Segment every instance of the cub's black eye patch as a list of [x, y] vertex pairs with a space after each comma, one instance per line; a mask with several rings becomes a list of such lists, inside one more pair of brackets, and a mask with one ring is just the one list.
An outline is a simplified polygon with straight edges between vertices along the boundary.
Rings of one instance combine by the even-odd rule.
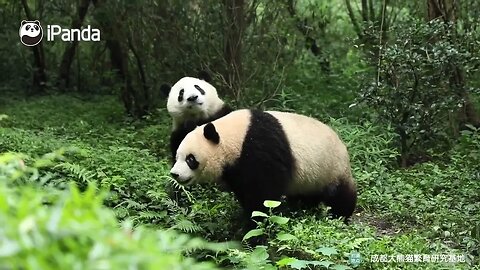
[[186, 158], [186, 162], [190, 169], [194, 170], [198, 168], [199, 166], [199, 162], [198, 162], [193, 154], [189, 154]]
[[194, 85], [195, 88], [203, 95], [205, 95], [205, 91], [199, 86], [198, 85]]
[[181, 89], [179, 93], [178, 99], [178, 103], [179, 102], [183, 101], [184, 89]]

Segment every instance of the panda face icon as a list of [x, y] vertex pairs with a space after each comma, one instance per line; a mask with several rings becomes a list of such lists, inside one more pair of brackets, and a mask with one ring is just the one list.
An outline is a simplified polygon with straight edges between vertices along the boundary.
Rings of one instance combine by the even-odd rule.
[[34, 46], [38, 44], [39, 44], [43, 37], [43, 30], [38, 20], [33, 21], [29, 21], [23, 20], [20, 25], [19, 34], [21, 42], [26, 46]]

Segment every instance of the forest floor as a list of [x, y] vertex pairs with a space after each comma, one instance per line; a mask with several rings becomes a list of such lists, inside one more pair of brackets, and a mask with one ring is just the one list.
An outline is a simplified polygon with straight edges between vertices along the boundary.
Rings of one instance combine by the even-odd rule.
[[[397, 153], [391, 142], [396, 137], [388, 128], [367, 122], [359, 124], [345, 118], [334, 119], [323, 116], [323, 121], [333, 126], [348, 145], [359, 193], [358, 206], [350, 225], [327, 218], [323, 207], [314, 211], [297, 212], [289, 215], [289, 223], [269, 231], [269, 248], [270, 260], [275, 261], [285, 255], [292, 255], [305, 260], [327, 260], [353, 267], [349, 254], [358, 252], [361, 259], [359, 269], [479, 269], [480, 217], [480, 159], [479, 155], [480, 137], [478, 131], [464, 134], [450, 151], [429, 162], [406, 169], [397, 169], [394, 165]], [[169, 117], [164, 107], [140, 122], [125, 117], [119, 100], [110, 96], [97, 96], [81, 99], [68, 94], [27, 99], [11, 98], [0, 100], [1, 113], [9, 117], [0, 121], [0, 152], [15, 151], [37, 157], [64, 147], [76, 149], [76, 154], [68, 158], [69, 163], [78, 166], [79, 172], [72, 171], [62, 172], [65, 182], [76, 178], [75, 173], [83, 175], [88, 181], [83, 182], [75, 180], [81, 186], [88, 182], [93, 182], [109, 191], [105, 204], [113, 209], [118, 219], [132, 219], [137, 224], [146, 224], [155, 228], [174, 228], [212, 241], [241, 240], [237, 223], [239, 206], [229, 193], [222, 192], [211, 186], [193, 187], [186, 192], [174, 188], [169, 179], [168, 139], [171, 125]], [[277, 230], [294, 235], [294, 240], [280, 240], [275, 237]], [[179, 206], [167, 195], [181, 194]], [[439, 259], [436, 263], [426, 262], [424, 257]], [[305, 107], [304, 113], [309, 113], [308, 104], [295, 104]]]

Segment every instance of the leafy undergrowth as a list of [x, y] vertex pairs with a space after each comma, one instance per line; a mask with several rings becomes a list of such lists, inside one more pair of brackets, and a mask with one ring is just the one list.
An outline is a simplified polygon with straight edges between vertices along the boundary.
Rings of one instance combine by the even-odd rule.
[[[348, 145], [359, 192], [358, 208], [349, 225], [326, 217], [324, 208], [287, 214], [287, 219], [275, 218], [273, 223], [261, 230], [267, 241], [264, 246], [253, 248], [210, 244], [231, 240], [241, 240], [244, 236], [239, 226], [240, 208], [231, 195], [210, 186], [178, 190], [169, 179], [168, 140], [170, 121], [164, 109], [142, 121], [126, 119], [117, 100], [104, 96], [85, 101], [69, 96], [38, 97], [27, 101], [12, 100], [6, 103], [0, 114], [0, 152], [24, 153], [2, 155], [0, 162], [0, 223], [5, 224], [0, 232], [0, 267], [32, 269], [45, 268], [93, 268], [120, 269], [129, 264], [141, 268], [165, 269], [173, 265], [180, 269], [221, 267], [228, 268], [270, 269], [274, 267], [300, 269], [420, 269], [473, 269], [479, 264], [480, 225], [480, 133], [473, 129], [465, 132], [451, 152], [440, 155], [433, 161], [398, 171], [393, 165], [398, 155], [392, 145], [394, 135], [389, 128], [368, 123], [354, 124], [345, 119], [327, 119]], [[171, 199], [172, 194], [180, 195], [179, 203]], [[425, 262], [438, 256], [438, 262]], [[454, 254], [456, 263], [445, 262], [453, 259]]]

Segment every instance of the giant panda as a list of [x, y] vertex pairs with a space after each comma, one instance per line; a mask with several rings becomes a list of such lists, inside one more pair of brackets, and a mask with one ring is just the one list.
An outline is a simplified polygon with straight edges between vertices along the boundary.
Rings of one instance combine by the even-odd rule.
[[170, 138], [170, 149], [174, 161], [177, 149], [181, 142], [187, 134], [198, 126], [217, 119], [231, 112], [231, 107], [225, 104], [223, 100], [219, 98], [215, 87], [209, 83], [211, 79], [208, 73], [200, 71], [199, 78], [191, 77], [183, 77], [171, 87], [167, 84], [161, 85], [161, 90], [165, 96], [168, 96], [167, 105], [167, 110], [172, 118], [172, 130]]
[[355, 209], [357, 196], [356, 185], [352, 176], [347, 148], [335, 132], [328, 126], [315, 119], [297, 114], [284, 112], [251, 110], [244, 109], [235, 111], [221, 118], [197, 128], [188, 134], [179, 146], [176, 156], [176, 161], [170, 172], [173, 178], [179, 183], [186, 186], [197, 183], [212, 182], [224, 185], [233, 192], [247, 215], [256, 210], [263, 210], [263, 200], [280, 200], [283, 195], [296, 201], [300, 200], [309, 205], [317, 205], [322, 202], [331, 207], [331, 214], [335, 217], [345, 217], [346, 222]]

